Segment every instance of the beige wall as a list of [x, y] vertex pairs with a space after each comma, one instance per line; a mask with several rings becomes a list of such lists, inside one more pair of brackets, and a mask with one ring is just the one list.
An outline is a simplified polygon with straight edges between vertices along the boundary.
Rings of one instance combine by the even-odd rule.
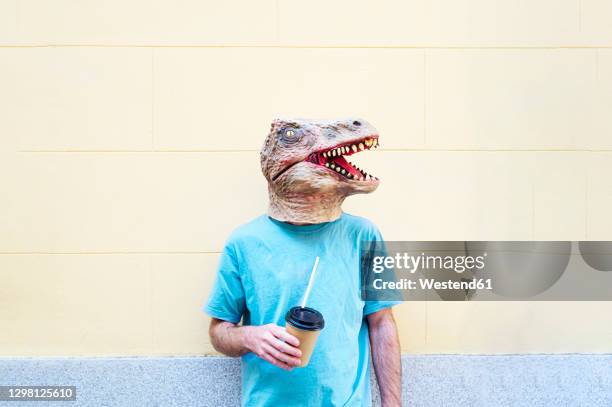
[[[213, 280], [219, 249], [232, 228], [266, 210], [265, 183], [259, 172], [258, 151], [272, 117], [286, 115], [326, 117], [361, 116], [380, 128], [382, 148], [358, 160], [384, 180], [376, 194], [349, 198], [344, 209], [374, 219], [388, 239], [417, 240], [533, 239], [612, 240], [612, 4], [606, 0], [553, 0], [269, 1], [67, 1], [1, 0], [0, 13], [0, 355], [202, 354], [212, 352], [206, 334], [207, 320], [199, 310]], [[420, 353], [612, 352], [612, 304], [611, 303], [409, 303], [396, 308], [404, 352]]]

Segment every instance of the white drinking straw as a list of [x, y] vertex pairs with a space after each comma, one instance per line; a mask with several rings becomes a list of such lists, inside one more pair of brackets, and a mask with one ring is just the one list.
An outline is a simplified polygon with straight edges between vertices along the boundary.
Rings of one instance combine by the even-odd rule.
[[306, 303], [309, 296], [314, 280], [319, 261], [319, 256], [317, 256], [312, 270], [311, 273], [308, 285], [306, 290], [300, 307], [303, 308], [306, 306]]

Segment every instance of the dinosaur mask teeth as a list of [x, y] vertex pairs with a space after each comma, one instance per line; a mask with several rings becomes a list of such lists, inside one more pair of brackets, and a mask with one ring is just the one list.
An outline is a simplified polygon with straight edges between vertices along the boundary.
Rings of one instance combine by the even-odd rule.
[[306, 160], [318, 165], [323, 166], [341, 175], [350, 180], [361, 181], [378, 181], [378, 178], [370, 174], [343, 158], [362, 151], [379, 147], [378, 136], [375, 137], [368, 137], [312, 153]]

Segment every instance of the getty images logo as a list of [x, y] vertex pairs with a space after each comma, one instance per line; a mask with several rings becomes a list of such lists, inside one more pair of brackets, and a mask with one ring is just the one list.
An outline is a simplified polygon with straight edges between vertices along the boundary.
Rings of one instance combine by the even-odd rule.
[[486, 252], [479, 256], [461, 255], [454, 256], [448, 255], [444, 256], [440, 255], [429, 255], [422, 252], [417, 256], [405, 252], [403, 253], [396, 253], [395, 256], [374, 256], [372, 260], [372, 271], [375, 273], [381, 273], [388, 269], [403, 270], [410, 273], [414, 273], [418, 270], [427, 270], [431, 269], [444, 270], [451, 270], [457, 273], [462, 273], [466, 271], [481, 270], [485, 267]]

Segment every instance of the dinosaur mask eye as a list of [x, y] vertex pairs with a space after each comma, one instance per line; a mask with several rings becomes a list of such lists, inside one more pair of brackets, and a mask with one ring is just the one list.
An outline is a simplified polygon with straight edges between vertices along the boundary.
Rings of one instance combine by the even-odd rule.
[[302, 135], [302, 133], [298, 130], [300, 129], [293, 128], [289, 128], [284, 130], [280, 133], [280, 138], [285, 144], [289, 144], [294, 143], [300, 140]]

